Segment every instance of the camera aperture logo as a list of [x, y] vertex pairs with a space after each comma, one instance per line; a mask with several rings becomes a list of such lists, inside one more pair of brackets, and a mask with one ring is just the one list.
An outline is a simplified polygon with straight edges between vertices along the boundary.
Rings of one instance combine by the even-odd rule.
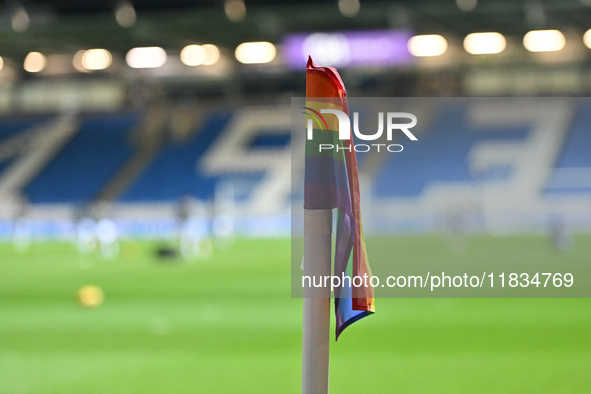
[[[311, 108], [307, 107], [301, 107], [307, 110], [305, 111], [307, 112], [303, 112], [303, 114], [310, 116], [312, 119], [309, 119], [308, 123], [308, 133], [310, 133], [311, 121], [313, 119], [314, 119], [319, 126], [322, 131], [323, 129], [323, 124], [324, 126], [324, 130], [328, 130], [328, 127], [326, 121], [322, 115], [317, 111]], [[323, 111], [325, 110], [320, 110]], [[307, 138], [310, 139], [312, 138]]]
[[[412, 141], [418, 140], [414, 134], [409, 130], [417, 124], [417, 118], [413, 113], [399, 112], [379, 112], [378, 115], [378, 130], [373, 134], [362, 134], [359, 128], [359, 112], [353, 112], [353, 132], [358, 139], [364, 141], [376, 141], [384, 134], [384, 119], [386, 119], [386, 135], [387, 141], [392, 141], [394, 132], [398, 130], [403, 132], [406, 137]], [[321, 109], [320, 112], [308, 107], [303, 107], [307, 112], [302, 112], [310, 117], [307, 121], [307, 139], [312, 141], [313, 137], [314, 121], [321, 130], [329, 130], [327, 123], [322, 114], [332, 114], [336, 116], [338, 121], [338, 135], [340, 140], [350, 140], [351, 134], [351, 122], [349, 116], [342, 111], [334, 109]], [[354, 145], [353, 149], [357, 152], [368, 152], [372, 150], [379, 152], [383, 150], [393, 153], [402, 152], [404, 147], [400, 144], [370, 143], [362, 143]], [[351, 151], [352, 145], [341, 146], [337, 144], [332, 144], [322, 143], [318, 145], [319, 152], [330, 150], [346, 150]], [[410, 120], [406, 123], [397, 123], [402, 119]]]

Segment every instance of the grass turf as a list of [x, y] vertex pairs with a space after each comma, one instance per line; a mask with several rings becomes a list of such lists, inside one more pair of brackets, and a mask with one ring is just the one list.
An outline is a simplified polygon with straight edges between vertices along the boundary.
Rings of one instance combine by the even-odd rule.
[[[158, 263], [154, 257], [155, 243], [142, 243], [137, 259], [103, 260], [95, 256], [80, 256], [71, 245], [63, 243], [34, 244], [27, 253], [17, 254], [10, 244], [0, 244], [0, 393], [296, 393], [300, 392], [301, 342], [301, 300], [290, 298], [289, 240], [239, 240], [232, 251], [216, 253], [210, 260], [191, 263]], [[588, 392], [591, 385], [591, 302], [586, 299], [378, 299], [378, 313], [348, 328], [336, 344], [331, 333], [331, 393], [426, 393]], [[475, 259], [499, 250], [525, 258], [551, 252], [545, 239], [533, 237], [481, 239], [468, 245], [462, 256]], [[410, 255], [413, 243], [421, 244], [420, 253], [425, 258], [454, 258], [439, 237], [399, 238], [381, 241]], [[99, 285], [105, 292], [105, 303], [96, 309], [84, 309], [75, 304], [75, 291], [85, 284]], [[573, 250], [564, 255], [563, 259], [587, 259], [591, 254], [591, 237], [578, 237]], [[123, 243], [123, 250], [133, 250], [138, 245]]]

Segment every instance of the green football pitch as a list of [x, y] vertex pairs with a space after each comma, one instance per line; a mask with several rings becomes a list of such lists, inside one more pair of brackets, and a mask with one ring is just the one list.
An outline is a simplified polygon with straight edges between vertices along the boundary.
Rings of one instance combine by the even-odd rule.
[[[302, 300], [290, 298], [289, 240], [239, 240], [231, 251], [217, 252], [208, 260], [185, 263], [155, 259], [156, 243], [123, 241], [122, 248], [128, 258], [105, 260], [93, 255], [81, 255], [68, 243], [34, 243], [26, 253], [16, 253], [11, 244], [0, 244], [0, 393], [296, 393], [300, 392]], [[586, 299], [377, 299], [377, 313], [349, 327], [336, 344], [331, 332], [330, 388], [332, 393], [552, 393], [591, 392], [591, 301]], [[502, 250], [527, 259], [556, 254], [545, 237], [485, 238], [467, 245], [462, 254], [475, 259]], [[454, 258], [441, 237], [408, 237], [387, 240], [400, 258], [419, 247], [425, 258]], [[85, 284], [101, 286], [106, 301], [98, 308], [81, 308], [76, 301], [76, 291]], [[572, 250], [559, 256], [564, 260], [591, 261], [591, 236], [579, 236]]]

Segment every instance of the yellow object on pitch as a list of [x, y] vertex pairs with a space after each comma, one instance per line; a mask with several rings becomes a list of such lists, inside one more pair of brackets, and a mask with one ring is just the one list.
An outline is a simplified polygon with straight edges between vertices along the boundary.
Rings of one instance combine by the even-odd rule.
[[96, 307], [102, 304], [104, 299], [104, 294], [101, 288], [97, 286], [93, 285], [86, 285], [78, 290], [77, 295], [77, 299], [80, 304], [84, 307]]

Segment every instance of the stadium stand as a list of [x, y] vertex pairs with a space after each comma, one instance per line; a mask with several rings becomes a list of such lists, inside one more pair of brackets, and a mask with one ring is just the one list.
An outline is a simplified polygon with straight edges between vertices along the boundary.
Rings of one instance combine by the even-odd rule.
[[[46, 161], [37, 160], [42, 166], [30, 180], [13, 183], [22, 186], [19, 194], [35, 207], [53, 206], [72, 211], [99, 201], [112, 201], [118, 216], [131, 220], [153, 217], [161, 220], [174, 215], [175, 207], [185, 195], [206, 202], [213, 202], [219, 189], [230, 190], [237, 207], [235, 213], [242, 216], [245, 224], [249, 219], [246, 215], [282, 215], [291, 197], [297, 203], [302, 197], [297, 189], [290, 197], [276, 182], [289, 174], [285, 152], [291, 142], [285, 127], [290, 122], [285, 113], [278, 114], [278, 106], [237, 109], [225, 107], [209, 113], [205, 118], [194, 118], [181, 139], [167, 131], [167, 121], [158, 126], [162, 139], [118, 191], [105, 200], [103, 192], [140, 151], [140, 144], [147, 135], [138, 132], [146, 123], [146, 114], [124, 112], [78, 116], [74, 131]], [[564, 119], [546, 129], [539, 128], [545, 122], [529, 123], [542, 109], [530, 108], [527, 116], [517, 114], [514, 120], [497, 117], [498, 108], [479, 109], [467, 100], [436, 107], [428, 123], [420, 132], [418, 142], [404, 141], [404, 152], [387, 155], [377, 160], [368, 153], [357, 154], [367, 203], [376, 206], [368, 208], [367, 223], [375, 215], [384, 228], [400, 227], [424, 230], [434, 225], [431, 218], [457, 210], [485, 211], [488, 218], [512, 217], [510, 211], [504, 212], [503, 198], [518, 198], [522, 212], [535, 216], [548, 211], [549, 198], [564, 198], [557, 207], [580, 206], [591, 188], [585, 181], [591, 178], [591, 159], [586, 151], [591, 142], [586, 126], [591, 120], [591, 104], [584, 102], [563, 108]], [[44, 125], [57, 124], [58, 115], [24, 119], [2, 119], [0, 131], [0, 181], [9, 168], [13, 173], [15, 151], [26, 157], [27, 132]], [[265, 129], [260, 122], [268, 123], [274, 115], [273, 126]], [[29, 155], [38, 150], [31, 145]], [[482, 164], [482, 168], [473, 168], [475, 163]], [[2, 152], [13, 152], [10, 158]]]
[[25, 131], [32, 129], [48, 121], [48, 117], [28, 117], [26, 118], [8, 118], [0, 119], [0, 175], [8, 167], [10, 163], [16, 156], [20, 150], [21, 145], [25, 142], [23, 136]]
[[[525, 128], [507, 128], [489, 127], [476, 130], [466, 122], [466, 106], [441, 107], [431, 126], [421, 135], [420, 144], [405, 143], [403, 153], [390, 156], [377, 173], [374, 183], [374, 192], [376, 198], [409, 197], [418, 197], [430, 182], [470, 182], [474, 180], [470, 173], [469, 162], [469, 153], [476, 144], [483, 141], [514, 141], [523, 140], [529, 131]], [[507, 178], [511, 170], [506, 166], [500, 166], [489, 169], [488, 177], [501, 178]]]
[[591, 103], [586, 101], [579, 105], [577, 114], [574, 119], [568, 136], [564, 144], [560, 155], [553, 169], [552, 174], [545, 190], [545, 194], [554, 195], [576, 193], [591, 194], [591, 157], [589, 150], [591, 146], [591, 134], [589, 131], [589, 124], [591, 124]]
[[[507, 143], [524, 140], [528, 134], [528, 127], [481, 127], [476, 130], [466, 120], [466, 105], [457, 105], [440, 109], [431, 125], [421, 135], [419, 147], [407, 142], [403, 154], [390, 155], [379, 167], [372, 182], [375, 198], [399, 198], [418, 197], [431, 182], [475, 182], [469, 166], [470, 152], [476, 145], [484, 141], [498, 144], [499, 150]], [[137, 125], [140, 116], [136, 112], [85, 116], [79, 130], [63, 149], [24, 189], [25, 194], [32, 203], [77, 203], [92, 201], [134, 151], [130, 141], [130, 131]], [[176, 201], [184, 195], [189, 194], [201, 199], [210, 199], [215, 191], [215, 185], [221, 181], [237, 181], [236, 174], [229, 173], [212, 176], [198, 166], [199, 161], [220, 135], [232, 117], [231, 110], [211, 115], [203, 125], [197, 127], [185, 142], [167, 141], [159, 152], [118, 198], [119, 202], [157, 202]], [[588, 192], [590, 187], [581, 187], [578, 175], [591, 169], [591, 157], [586, 151], [591, 142], [586, 126], [591, 120], [591, 104], [580, 104], [545, 191], [549, 193]], [[14, 146], [24, 137], [23, 132], [49, 121], [49, 117], [35, 117], [24, 119], [4, 119], [0, 121], [0, 174], [10, 165], [12, 157], [8, 157], [5, 152], [15, 152]], [[290, 137], [285, 133], [257, 135], [248, 145], [252, 151], [288, 146]], [[487, 180], [503, 181], [511, 177], [512, 168], [509, 164], [487, 167]], [[243, 197], [264, 175], [260, 171], [240, 175], [240, 182], [246, 186], [241, 188]], [[359, 154], [361, 169], [366, 155]], [[569, 182], [577, 185], [569, 187]]]
[[84, 117], [79, 130], [58, 155], [38, 175], [24, 190], [25, 194], [31, 203], [80, 203], [87, 202], [93, 199], [131, 154], [133, 150], [130, 142], [128, 133], [137, 123], [139, 119], [137, 113], [122, 113], [118, 114], [92, 115]]
[[182, 144], [169, 142], [162, 148], [160, 152], [121, 196], [117, 199], [122, 202], [145, 201], [161, 202], [166, 201], [175, 201], [184, 195], [191, 194], [199, 198], [209, 198], [214, 191], [216, 179], [205, 176], [197, 170], [196, 164], [198, 159], [210, 146], [230, 119], [230, 113], [219, 113], [209, 117], [202, 129], [195, 131], [191, 139]]

